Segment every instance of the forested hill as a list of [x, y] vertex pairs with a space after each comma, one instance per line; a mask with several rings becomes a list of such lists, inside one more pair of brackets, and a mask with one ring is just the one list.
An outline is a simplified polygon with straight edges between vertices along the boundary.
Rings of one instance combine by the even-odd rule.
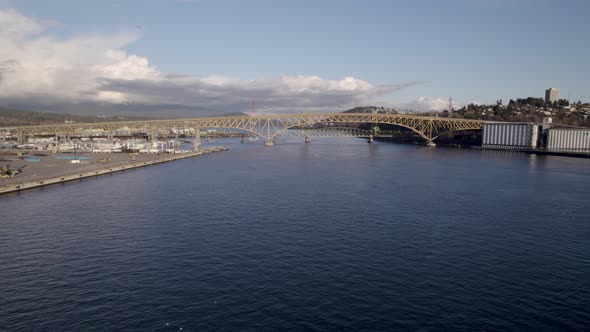
[[389, 108], [378, 106], [359, 106], [361, 107], [356, 107], [343, 112], [344, 113], [360, 113], [364, 114], [368, 113], [373, 114], [399, 114], [399, 112], [391, 108]]
[[65, 123], [70, 121], [77, 122], [100, 122], [121, 121], [146, 120], [149, 118], [143, 117], [119, 116], [87, 116], [67, 114], [53, 113], [37, 112], [21, 110], [17, 109], [5, 108], [0, 107], [0, 127], [39, 125]]

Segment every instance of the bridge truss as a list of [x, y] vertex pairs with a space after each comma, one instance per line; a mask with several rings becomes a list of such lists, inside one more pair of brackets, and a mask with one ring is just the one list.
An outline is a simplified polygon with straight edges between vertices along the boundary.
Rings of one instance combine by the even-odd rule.
[[282, 131], [278, 136], [285, 137], [368, 137], [372, 136], [375, 137], [390, 137], [400, 132], [393, 131], [371, 130], [347, 127], [324, 127], [326, 128], [304, 129], [290, 129]]
[[448, 130], [475, 130], [482, 129], [485, 121], [408, 115], [368, 114], [338, 113], [324, 114], [301, 113], [303, 114], [258, 116], [223, 117], [158, 120], [96, 123], [81, 123], [4, 128], [4, 132], [9, 131], [15, 132], [20, 139], [30, 136], [47, 135], [72, 136], [85, 135], [92, 132], [114, 132], [124, 130], [132, 132], [144, 132], [150, 135], [162, 130], [189, 128], [229, 128], [241, 130], [263, 138], [267, 143], [271, 144], [277, 136], [288, 135], [288, 129], [308, 130], [317, 129], [316, 126], [327, 127], [343, 127], [347, 124], [387, 124], [406, 128], [416, 133], [428, 143], [432, 143], [438, 136], [440, 132]]

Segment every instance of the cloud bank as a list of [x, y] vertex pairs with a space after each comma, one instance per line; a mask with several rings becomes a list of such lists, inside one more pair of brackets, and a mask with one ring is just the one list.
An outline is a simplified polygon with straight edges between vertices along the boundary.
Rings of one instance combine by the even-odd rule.
[[[409, 110], [415, 112], [434, 112], [439, 111], [448, 110], [449, 106], [449, 99], [447, 98], [424, 96], [418, 98], [409, 102], [399, 104], [395, 104], [391, 105], [391, 107], [402, 110]], [[477, 101], [469, 101], [469, 102], [453, 99], [453, 109], [456, 110], [471, 103], [480, 105], [481, 103]]]
[[55, 22], [43, 21], [24, 15], [14, 10], [0, 10], [0, 100], [16, 100], [42, 103], [98, 103], [114, 105], [120, 104], [177, 105], [214, 109], [222, 111], [243, 111], [253, 98], [266, 110], [273, 112], [339, 110], [365, 103], [373, 98], [384, 95], [416, 83], [396, 85], [374, 85], [360, 79], [349, 77], [330, 81], [317, 76], [285, 76], [250, 80], [221, 76], [198, 77], [165, 73], [150, 63], [147, 58], [126, 52], [124, 48], [141, 37], [138, 32], [126, 32], [110, 36], [87, 35], [64, 38], [55, 37], [50, 33]]
[[[439, 98], [422, 96], [415, 100], [408, 103], [401, 105], [402, 108], [416, 111], [421, 112], [442, 111], [448, 108], [449, 103], [448, 99]], [[457, 109], [456, 105], [453, 107]]]

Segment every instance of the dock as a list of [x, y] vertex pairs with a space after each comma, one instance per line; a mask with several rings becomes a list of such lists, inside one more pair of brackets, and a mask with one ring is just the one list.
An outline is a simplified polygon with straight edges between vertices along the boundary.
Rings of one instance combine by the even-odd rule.
[[130, 160], [125, 162], [110, 165], [106, 164], [102, 165], [93, 164], [93, 166], [104, 166], [102, 167], [95, 167], [69, 170], [65, 173], [57, 174], [55, 172], [37, 177], [36, 175], [19, 178], [20, 174], [11, 179], [0, 181], [0, 195], [57, 184], [108, 174], [164, 163], [170, 162], [182, 159], [191, 158], [216, 152], [225, 151], [229, 149], [225, 147], [216, 147], [198, 151], [184, 151], [181, 153], [168, 154], [151, 160]]

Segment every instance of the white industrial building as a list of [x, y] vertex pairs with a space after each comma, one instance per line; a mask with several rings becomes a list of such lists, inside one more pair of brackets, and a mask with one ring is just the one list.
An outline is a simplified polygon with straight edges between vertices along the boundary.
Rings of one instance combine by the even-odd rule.
[[537, 148], [537, 144], [539, 132], [539, 125], [532, 123], [514, 123], [498, 122], [496, 123], [485, 123], [483, 130], [482, 147], [489, 149], [518, 150], [533, 149]]
[[590, 152], [590, 129], [549, 129], [547, 137], [547, 150], [553, 152], [584, 152], [586, 153]]

